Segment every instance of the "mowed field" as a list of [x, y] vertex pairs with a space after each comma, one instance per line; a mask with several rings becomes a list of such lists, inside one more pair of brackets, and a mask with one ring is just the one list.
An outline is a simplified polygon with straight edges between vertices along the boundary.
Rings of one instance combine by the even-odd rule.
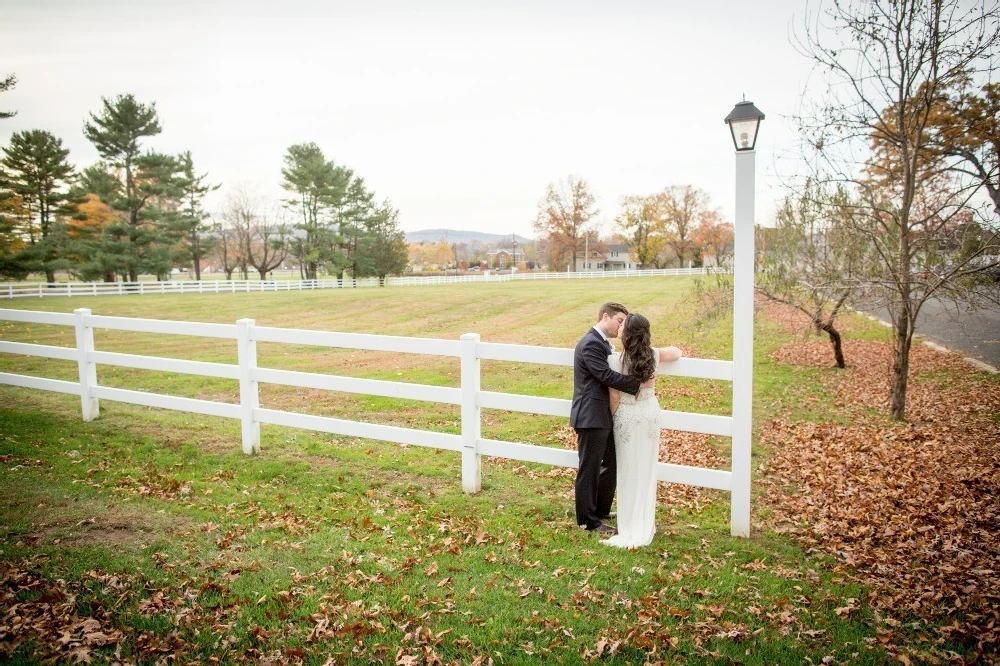
[[[495, 459], [484, 460], [482, 493], [461, 493], [459, 454], [264, 425], [259, 456], [242, 455], [238, 422], [103, 401], [99, 420], [82, 423], [78, 398], [0, 386], [0, 658], [26, 664], [48, 659], [93, 663], [522, 664], [547, 663], [885, 663], [907, 639], [906, 627], [891, 646], [880, 640], [874, 611], [863, 602], [869, 592], [838, 563], [773, 529], [762, 493], [755, 493], [753, 537], [730, 538], [728, 494], [661, 484], [656, 537], [651, 547], [635, 551], [611, 550], [573, 525], [573, 471]], [[67, 312], [86, 306], [93, 314], [224, 323], [247, 317], [267, 326], [452, 339], [471, 331], [490, 341], [570, 348], [594, 321], [600, 303], [616, 299], [651, 319], [656, 344], [679, 344], [690, 357], [731, 359], [731, 319], [713, 282], [682, 277], [197, 296], [102, 297], [6, 302], [5, 307]], [[796, 337], [777, 322], [757, 317], [755, 429], [771, 418], [836, 421], [822, 368], [794, 367], [773, 359], [775, 350]], [[259, 365], [444, 386], [458, 386], [458, 359], [259, 343]], [[457, 406], [262, 385], [261, 406], [453, 433], [459, 430]], [[235, 364], [234, 341], [98, 330], [97, 349]], [[100, 384], [237, 403], [237, 382], [99, 366]], [[483, 362], [483, 389], [564, 398], [571, 397], [571, 368]], [[484, 410], [483, 436], [567, 448], [574, 442], [565, 420]], [[663, 408], [729, 415], [731, 388], [727, 382], [659, 378], [657, 391]], [[665, 432], [660, 460], [727, 468], [729, 439]], [[1, 323], [0, 340], [72, 346], [73, 331], [59, 327]], [[0, 371], [76, 380], [75, 363], [2, 355]], [[882, 340], [886, 333], [860, 319], [851, 321], [853, 338]], [[755, 449], [755, 476], [775, 453], [762, 446]]]

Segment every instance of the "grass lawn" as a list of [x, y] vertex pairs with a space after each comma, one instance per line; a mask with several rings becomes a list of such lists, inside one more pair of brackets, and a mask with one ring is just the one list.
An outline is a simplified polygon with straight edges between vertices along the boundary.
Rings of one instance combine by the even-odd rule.
[[[662, 488], [655, 541], [647, 549], [611, 550], [572, 525], [573, 471], [501, 460], [484, 460], [482, 493], [461, 493], [459, 454], [264, 425], [260, 456], [241, 454], [238, 422], [103, 401], [99, 420], [81, 423], [78, 398], [0, 386], [0, 591], [0, 658], [27, 665], [47, 657], [95, 663], [154, 663], [171, 655], [176, 663], [541, 663], [869, 663], [889, 662], [863, 588], [838, 564], [769, 527], [767, 504], [755, 499], [753, 537], [730, 538], [728, 494], [709, 490]], [[651, 319], [656, 344], [677, 344], [693, 357], [730, 359], [731, 317], [693, 293], [694, 278], [635, 278], [272, 293], [19, 300], [8, 307], [68, 312], [86, 306], [96, 314], [227, 323], [249, 316], [263, 325], [452, 339], [473, 331], [485, 341], [572, 347], [605, 300], [622, 300]], [[758, 316], [755, 379], [755, 430], [772, 418], [834, 422], [838, 417], [819, 370], [778, 363], [770, 354], [794, 337], [775, 322]], [[458, 384], [458, 360], [260, 343], [260, 365], [447, 386]], [[262, 385], [261, 406], [458, 433], [458, 407]], [[95, 343], [100, 350], [233, 363], [235, 342], [98, 330]], [[238, 388], [233, 381], [100, 366], [100, 384], [236, 403]], [[571, 369], [483, 362], [483, 389], [567, 398], [571, 396]], [[562, 447], [573, 441], [564, 419], [484, 410], [483, 436]], [[658, 391], [663, 408], [728, 415], [732, 392], [726, 382], [659, 378]], [[60, 327], [1, 323], [0, 340], [71, 346], [74, 332]], [[73, 363], [3, 354], [0, 371], [75, 380]], [[727, 468], [728, 439], [702, 438], [706, 457]], [[851, 321], [853, 338], [885, 339], [886, 332], [860, 318]], [[766, 464], [772, 451], [756, 448], [753, 467]], [[661, 459], [674, 461], [670, 434]]]

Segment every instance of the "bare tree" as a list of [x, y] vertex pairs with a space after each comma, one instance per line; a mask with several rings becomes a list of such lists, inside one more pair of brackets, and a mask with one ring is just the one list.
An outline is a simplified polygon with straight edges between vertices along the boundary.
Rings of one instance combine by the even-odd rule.
[[856, 235], [852, 233], [851, 220], [844, 217], [854, 210], [843, 201], [847, 195], [841, 190], [828, 193], [821, 191], [814, 183], [810, 183], [801, 197], [787, 197], [777, 215], [775, 228], [757, 227], [757, 256], [758, 274], [755, 291], [768, 299], [791, 306], [808, 316], [817, 334], [824, 332], [828, 335], [837, 368], [845, 368], [841, 335], [836, 326], [836, 320], [856, 287], [853, 275], [863, 255]]
[[261, 197], [251, 192], [247, 186], [241, 184], [229, 194], [224, 205], [223, 217], [233, 231], [239, 250], [238, 255], [242, 260], [245, 274], [252, 268], [257, 271], [261, 280], [265, 280], [270, 272], [282, 265], [288, 254], [290, 233], [287, 225], [283, 222], [281, 210], [274, 204], [270, 205]]
[[851, 208], [852, 232], [863, 238], [867, 259], [857, 275], [859, 296], [888, 310], [894, 330], [894, 356], [891, 407], [892, 419], [904, 419], [910, 351], [918, 314], [928, 298], [977, 287], [969, 257], [953, 257], [937, 266], [929, 265], [968, 215], [970, 201], [978, 188], [950, 179], [930, 140], [935, 110], [945, 91], [960, 89], [993, 71], [1000, 44], [1000, 5], [952, 0], [904, 0], [897, 2], [846, 1], [833, 3], [818, 15], [808, 16], [795, 41], [800, 51], [816, 63], [823, 94], [798, 120], [811, 155], [812, 179], [821, 185], [840, 185], [850, 195], [842, 205]]
[[238, 271], [241, 279], [248, 279], [249, 265], [248, 248], [252, 218], [252, 211], [248, 214], [249, 206], [247, 202], [253, 200], [246, 185], [239, 185], [227, 195], [220, 212], [216, 217], [221, 222], [216, 226], [217, 242], [213, 249], [213, 254], [220, 263], [228, 279], [232, 279], [233, 273]]

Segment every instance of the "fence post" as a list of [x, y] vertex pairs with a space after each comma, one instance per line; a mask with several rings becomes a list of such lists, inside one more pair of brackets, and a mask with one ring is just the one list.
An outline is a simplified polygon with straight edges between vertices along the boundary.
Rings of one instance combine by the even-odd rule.
[[255, 324], [255, 319], [241, 319], [236, 322], [237, 328], [241, 424], [243, 452], [248, 455], [259, 452], [260, 444], [260, 424], [254, 418], [254, 410], [259, 407], [258, 383], [253, 379], [257, 365], [256, 344], [251, 335], [252, 328]]
[[461, 336], [461, 426], [463, 448], [462, 453], [462, 490], [467, 493], [477, 493], [482, 489], [481, 468], [481, 457], [478, 453], [477, 446], [481, 433], [481, 411], [477, 403], [477, 397], [480, 390], [480, 364], [477, 348], [480, 338], [479, 334], [468, 333]]
[[94, 349], [94, 341], [93, 330], [88, 324], [86, 318], [91, 315], [91, 309], [82, 308], [74, 310], [76, 343], [78, 358], [78, 371], [83, 421], [90, 422], [99, 416], [99, 400], [92, 395], [93, 388], [97, 386], [96, 371], [96, 365], [89, 360], [89, 355]]
[[736, 153], [736, 209], [734, 248], [733, 370], [732, 445], [731, 535], [746, 537], [750, 536], [751, 516], [753, 353], [754, 311], [754, 166], [755, 156], [754, 151]]

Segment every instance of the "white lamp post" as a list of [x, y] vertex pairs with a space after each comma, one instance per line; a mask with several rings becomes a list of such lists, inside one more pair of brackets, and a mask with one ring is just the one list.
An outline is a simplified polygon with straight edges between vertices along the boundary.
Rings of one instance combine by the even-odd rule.
[[765, 117], [750, 101], [739, 102], [725, 120], [730, 128], [736, 152], [735, 179], [734, 280], [733, 371], [731, 511], [731, 535], [749, 537], [750, 529], [751, 455], [753, 376], [754, 280], [754, 231], [755, 145], [760, 123]]

